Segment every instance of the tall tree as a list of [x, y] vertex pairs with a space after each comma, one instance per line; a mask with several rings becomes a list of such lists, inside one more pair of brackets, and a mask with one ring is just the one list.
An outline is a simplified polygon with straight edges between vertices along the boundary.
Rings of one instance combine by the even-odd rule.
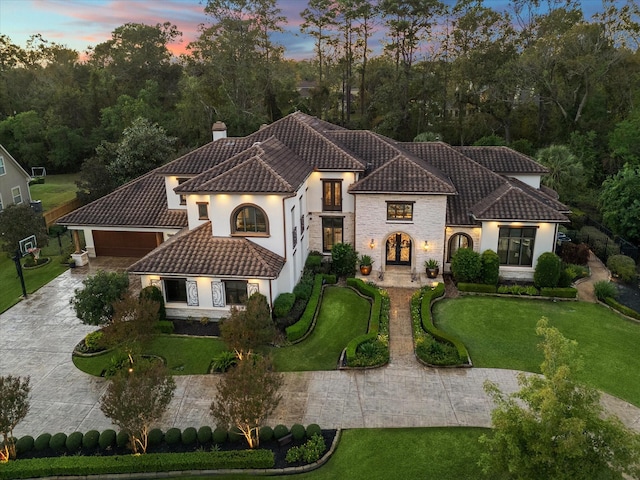
[[[26, 416], [29, 410], [30, 377], [16, 377], [10, 375], [6, 376], [0, 376], [0, 433], [3, 438], [4, 450], [7, 461], [10, 458], [15, 458], [16, 454], [15, 438], [13, 436], [13, 430]], [[2, 458], [2, 450], [0, 450], [0, 458]]]
[[265, 296], [255, 292], [246, 302], [246, 309], [232, 308], [230, 317], [224, 320], [220, 328], [223, 341], [232, 349], [241, 360], [252, 354], [255, 349], [273, 341], [275, 334], [275, 326], [272, 320], [269, 307]]
[[49, 241], [47, 229], [44, 221], [42, 215], [36, 214], [29, 204], [24, 203], [19, 205], [11, 204], [5, 208], [0, 216], [0, 235], [2, 239], [2, 249], [11, 254], [15, 253], [19, 249], [19, 241], [28, 237], [35, 234], [38, 247], [43, 247], [47, 245]]
[[552, 145], [539, 151], [536, 156], [537, 161], [549, 169], [549, 173], [543, 176], [542, 183], [548, 187], [556, 191], [559, 195], [561, 200], [566, 201], [574, 199], [581, 193], [582, 189], [585, 185], [585, 178], [584, 167], [577, 157], [573, 155], [568, 147], [563, 145]]
[[536, 333], [543, 338], [541, 345], [545, 357], [541, 367], [543, 376], [519, 374], [520, 391], [510, 395], [503, 394], [495, 383], [487, 382], [484, 387], [498, 406], [492, 413], [493, 433], [480, 437], [486, 451], [481, 456], [480, 463], [484, 471], [493, 478], [513, 478], [571, 480], [602, 478], [619, 478], [620, 473], [635, 478], [640, 474], [640, 436], [626, 428], [617, 418], [605, 418], [597, 390], [579, 383], [574, 379], [579, 366], [576, 353], [577, 343], [564, 337], [556, 328], [550, 326], [544, 317], [538, 322]]
[[603, 183], [600, 198], [600, 209], [603, 215], [604, 222], [617, 234], [635, 242], [640, 242], [640, 165], [632, 165], [628, 164], [616, 174], [606, 179]]

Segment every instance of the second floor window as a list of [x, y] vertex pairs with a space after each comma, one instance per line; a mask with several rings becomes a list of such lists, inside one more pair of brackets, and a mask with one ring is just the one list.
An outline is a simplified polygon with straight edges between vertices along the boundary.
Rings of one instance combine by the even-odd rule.
[[264, 211], [258, 207], [253, 205], [245, 205], [237, 208], [232, 215], [232, 233], [237, 234], [268, 234], [268, 226], [267, 217]]
[[392, 220], [411, 221], [413, 218], [413, 202], [387, 202], [387, 220]]
[[[187, 201], [186, 199], [186, 195], [182, 194], [179, 194], [180, 200], [180, 205], [186, 205]], [[177, 181], [178, 181], [178, 185], [180, 185], [190, 179], [188, 178], [178, 178]]]
[[323, 180], [323, 211], [342, 211], [342, 180]]
[[197, 205], [198, 206], [198, 210], [199, 220], [207, 220], [209, 219], [208, 212], [208, 203], [202, 202], [198, 202]]

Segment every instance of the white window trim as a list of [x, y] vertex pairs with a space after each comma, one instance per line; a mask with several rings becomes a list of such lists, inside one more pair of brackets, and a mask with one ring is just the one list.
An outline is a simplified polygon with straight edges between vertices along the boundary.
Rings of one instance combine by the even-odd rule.
[[1, 192], [0, 194], [0, 212], [4, 210], [4, 204], [3, 202]]
[[[23, 203], [24, 201], [21, 190], [21, 188], [18, 184], [18, 186], [13, 187], [12, 186], [11, 191], [13, 202], [14, 204], [18, 205]], [[20, 200], [20, 202], [16, 202], [16, 195], [14, 194], [14, 190], [17, 189], [18, 189]]]
[[0, 176], [2, 176], [6, 174], [6, 163], [4, 158], [1, 154], [0, 157], [0, 165], [2, 169], [2, 173], [0, 173]]

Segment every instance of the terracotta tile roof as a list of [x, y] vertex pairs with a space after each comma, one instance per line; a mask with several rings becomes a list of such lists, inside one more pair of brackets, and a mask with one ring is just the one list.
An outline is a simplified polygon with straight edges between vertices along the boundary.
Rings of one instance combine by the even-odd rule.
[[120, 226], [137, 227], [164, 227], [181, 228], [188, 225], [186, 210], [180, 210], [168, 209], [164, 178], [151, 172], [120, 187], [111, 193], [60, 218], [57, 222], [62, 225]]
[[311, 166], [273, 136], [262, 142], [256, 142], [253, 146], [177, 187], [175, 191], [179, 193], [240, 193], [244, 192], [259, 193], [294, 193], [312, 171]]
[[431, 172], [428, 166], [423, 165], [421, 161], [416, 161], [405, 155], [399, 154], [354, 184], [349, 189], [349, 193], [394, 193], [443, 194], [452, 195], [456, 194], [456, 189], [448, 179], [443, 179], [438, 175]]
[[531, 158], [521, 153], [507, 147], [501, 146], [488, 146], [484, 147], [464, 146], [456, 146], [455, 149], [494, 172], [501, 174], [544, 174], [548, 173], [548, 169]]
[[568, 207], [559, 201], [557, 193], [553, 190], [542, 185], [540, 189], [536, 189], [525, 183], [515, 178], [509, 177], [508, 180], [512, 185], [521, 189], [541, 202], [554, 209], [562, 213], [570, 213], [571, 211]]
[[564, 215], [553, 208], [540, 201], [522, 189], [506, 183], [473, 207], [471, 211], [477, 220], [526, 221], [567, 222], [568, 218]]
[[284, 258], [257, 244], [243, 237], [216, 237], [212, 235], [211, 223], [208, 222], [195, 229], [175, 236], [129, 267], [128, 272], [139, 274], [166, 274], [204, 276], [228, 278], [277, 278], [285, 263]]
[[225, 138], [209, 143], [182, 156], [155, 170], [155, 172], [162, 175], [185, 176], [195, 176], [226, 160], [230, 157], [244, 150], [254, 143], [246, 138]]

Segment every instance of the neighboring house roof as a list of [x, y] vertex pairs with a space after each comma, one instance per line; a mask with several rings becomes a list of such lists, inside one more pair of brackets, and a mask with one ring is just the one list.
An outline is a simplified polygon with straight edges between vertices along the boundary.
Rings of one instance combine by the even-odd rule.
[[455, 149], [494, 172], [501, 174], [533, 174], [540, 175], [548, 173], [548, 169], [531, 158], [519, 152], [504, 146], [456, 146]]
[[0, 155], [6, 154], [6, 155], [9, 159], [15, 166], [18, 171], [24, 176], [27, 182], [31, 180], [31, 176], [21, 165], [10, 153], [1, 143], [0, 145]]
[[213, 237], [211, 223], [207, 222], [195, 229], [175, 236], [131, 266], [127, 271], [138, 274], [179, 275], [209, 276], [219, 278], [260, 278], [273, 279], [277, 278], [285, 263], [284, 258], [259, 245], [243, 237]]
[[568, 218], [564, 215], [526, 192], [522, 189], [507, 183], [500, 187], [490, 195], [474, 206], [471, 211], [475, 218], [479, 220], [519, 221], [524, 220], [552, 222], [567, 222]]
[[294, 194], [307, 177], [312, 171], [312, 167], [286, 146], [273, 136], [262, 142], [256, 142], [253, 146], [205, 172], [175, 188], [176, 193], [281, 193]]
[[120, 187], [113, 192], [60, 218], [57, 223], [64, 225], [115, 226], [140, 227], [161, 227], [182, 228], [188, 225], [186, 210], [168, 209], [164, 178], [153, 171]]

